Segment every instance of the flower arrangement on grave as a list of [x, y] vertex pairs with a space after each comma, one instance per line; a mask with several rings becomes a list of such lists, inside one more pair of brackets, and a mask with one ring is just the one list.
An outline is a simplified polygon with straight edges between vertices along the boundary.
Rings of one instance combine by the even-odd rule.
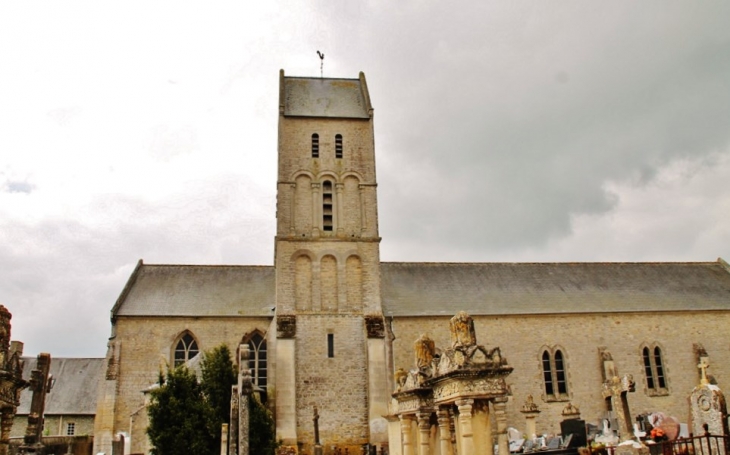
[[660, 442], [668, 440], [664, 430], [662, 428], [656, 427], [651, 430], [650, 434], [651, 438], [654, 442]]

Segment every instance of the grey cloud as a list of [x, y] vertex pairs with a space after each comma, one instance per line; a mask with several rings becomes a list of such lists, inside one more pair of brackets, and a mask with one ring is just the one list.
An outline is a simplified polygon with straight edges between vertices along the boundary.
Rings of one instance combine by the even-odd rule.
[[[553, 239], [570, 236], [573, 215], [610, 212], [616, 205], [615, 196], [605, 190], [606, 181], [650, 182], [659, 168], [678, 158], [707, 155], [725, 149], [730, 142], [730, 32], [723, 22], [730, 10], [726, 4], [694, 5], [675, 3], [664, 9], [656, 2], [628, 5], [567, 3], [540, 6], [528, 4], [443, 10], [438, 6], [406, 4], [398, 14], [376, 12], [378, 28], [360, 28], [359, 44], [371, 50], [347, 58], [354, 64], [362, 54], [378, 57], [366, 66], [375, 107], [382, 223], [386, 245], [416, 242], [445, 242], [473, 259], [489, 260], [491, 252], [541, 247]], [[403, 172], [404, 167], [427, 165], [418, 176]], [[565, 75], [563, 84], [555, 84], [556, 73]], [[383, 160], [383, 154], [398, 155]]]
[[35, 189], [35, 185], [32, 184], [26, 181], [6, 181], [5, 185], [7, 192], [12, 193], [20, 193], [29, 194]]
[[49, 219], [37, 224], [23, 223], [3, 217], [0, 226], [0, 301], [13, 313], [13, 339], [26, 340], [26, 355], [51, 350], [55, 356], [104, 356], [105, 339], [109, 336], [109, 312], [139, 258], [148, 263], [271, 264], [273, 255], [274, 219], [268, 214], [273, 213], [273, 195], [243, 181], [237, 175], [227, 175], [213, 181], [191, 182], [184, 192], [155, 205], [132, 198], [113, 195], [97, 199], [86, 209], [95, 215], [94, 224], [86, 222], [83, 213], [75, 222], [72, 215], [63, 219]]

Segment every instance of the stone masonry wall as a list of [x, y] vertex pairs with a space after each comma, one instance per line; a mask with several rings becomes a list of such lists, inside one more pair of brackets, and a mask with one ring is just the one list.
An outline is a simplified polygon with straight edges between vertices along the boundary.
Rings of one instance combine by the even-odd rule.
[[[485, 317], [474, 317], [478, 343], [490, 347], [498, 346], [515, 371], [507, 378], [513, 394], [507, 405], [508, 425], [525, 432], [525, 420], [519, 410], [530, 393], [542, 411], [536, 421], [538, 433], [558, 433], [562, 410], [568, 401], [548, 402], [545, 398], [540, 358], [543, 348], [561, 347], [566, 359], [569, 400], [581, 409], [581, 417], [590, 423], [596, 423], [604, 414], [606, 408], [601, 394], [602, 368], [598, 352], [599, 346], [605, 346], [612, 355], [620, 375], [631, 374], [636, 382], [636, 392], [627, 395], [632, 416], [647, 412], [662, 411], [687, 423], [689, 419], [688, 396], [700, 380], [692, 344], [701, 343], [709, 353], [711, 366], [707, 373], [714, 376], [723, 390], [730, 390], [730, 344], [726, 335], [730, 322], [730, 312], [566, 315], [532, 315]], [[412, 369], [414, 363], [413, 342], [422, 333], [428, 333], [442, 350], [450, 344], [449, 317], [396, 318], [392, 324], [395, 339], [393, 346], [395, 368]], [[669, 394], [665, 396], [650, 396], [647, 391], [641, 349], [643, 343], [661, 346]]]
[[[121, 342], [121, 360], [117, 391], [117, 405], [114, 424], [114, 432], [129, 432], [130, 416], [144, 405], [144, 396], [142, 392], [157, 382], [159, 371], [166, 371], [167, 365], [172, 364], [174, 345], [181, 333], [188, 329], [196, 338], [201, 354], [225, 342], [234, 354], [237, 347], [244, 335], [256, 329], [267, 332], [270, 322], [270, 318], [204, 318], [144, 318], [120, 317], [117, 322], [116, 340]], [[132, 452], [141, 452], [144, 435], [132, 439]]]
[[[75, 423], [75, 435], [94, 435], [94, 416], [87, 415], [77, 416], [46, 415], [44, 423], [44, 427], [43, 436], [66, 436], [67, 426], [68, 423]], [[16, 415], [13, 422], [13, 426], [11, 432], [11, 437], [24, 437], [28, 421], [28, 416], [24, 415], [20, 416]]]
[[[277, 288], [277, 314], [309, 313], [314, 312], [374, 314], [380, 314], [380, 288], [378, 242], [354, 242], [333, 240], [329, 241], [321, 240], [317, 242], [305, 241], [287, 241], [279, 240], [277, 244], [277, 268], [276, 272]], [[359, 259], [359, 266], [352, 266], [353, 258]], [[357, 286], [358, 290], [347, 286]], [[347, 267], [349, 258], [351, 267]]]
[[[305, 316], [299, 315], [297, 319], [296, 386], [298, 440], [308, 445], [313, 443], [313, 405], [319, 408], [320, 439], [324, 446], [350, 444], [350, 454], [356, 446], [368, 442], [368, 433], [366, 337], [363, 318], [357, 315]], [[334, 356], [329, 359], [327, 334], [334, 334]]]
[[[319, 200], [323, 188], [312, 188], [328, 178], [335, 185], [332, 189], [336, 204], [335, 226], [342, 229], [347, 238], [376, 237], [378, 231], [374, 148], [372, 122], [367, 120], [290, 118], [281, 117], [279, 125], [279, 166], [277, 196], [277, 236], [282, 237], [294, 235], [298, 238], [309, 238], [312, 234], [312, 229], [320, 226]], [[343, 135], [343, 158], [335, 158], [335, 134]], [[319, 158], [312, 158], [312, 133], [319, 134]], [[337, 230], [329, 235], [338, 235]]]

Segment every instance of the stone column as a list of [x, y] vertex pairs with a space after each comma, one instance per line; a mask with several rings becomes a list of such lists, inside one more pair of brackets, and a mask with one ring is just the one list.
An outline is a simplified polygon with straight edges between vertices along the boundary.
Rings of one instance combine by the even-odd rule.
[[360, 183], [359, 188], [359, 194], [361, 213], [361, 233], [365, 233], [367, 230], [367, 211], [365, 206], [366, 200], [365, 194], [364, 194], [366, 186]]
[[536, 419], [541, 412], [538, 407], [535, 403], [532, 395], [528, 395], [527, 399], [520, 411], [525, 416], [526, 422], [526, 437], [529, 439], [534, 439], [536, 436]]
[[277, 334], [275, 355], [276, 359], [276, 431], [276, 440], [283, 440], [283, 446], [297, 446], [297, 435], [296, 412], [297, 407], [296, 392], [296, 376], [295, 372], [296, 362], [296, 317], [292, 315], [277, 316]]
[[448, 408], [445, 406], [439, 406], [437, 409], [437, 414], [439, 430], [440, 450], [440, 455], [453, 455], [453, 451], [451, 429], [451, 421]]
[[452, 450], [456, 455], [457, 451], [457, 440], [456, 419], [457, 417], [453, 407], [449, 407], [449, 428], [451, 435], [451, 440]]
[[221, 440], [220, 455], [228, 455], [228, 431], [229, 425], [224, 423], [221, 428]]
[[1, 420], [0, 424], [2, 428], [2, 435], [0, 438], [0, 455], [7, 455], [9, 451], [10, 434], [14, 419], [14, 415], [11, 411], [13, 409], [6, 409], [2, 411]]
[[414, 442], [412, 436], [412, 416], [406, 415], [400, 415], [401, 427], [401, 431], [403, 446], [403, 455], [415, 455], [415, 451]]
[[430, 412], [419, 412], [415, 415], [417, 416], [417, 420], [419, 432], [419, 448], [418, 455], [430, 455]]
[[249, 455], [249, 437], [250, 425], [249, 404], [250, 400], [255, 399], [252, 394], [253, 390], [253, 383], [249, 367], [249, 359], [250, 353], [248, 344], [241, 344], [239, 347], [239, 363], [238, 386], [240, 395], [239, 402], [238, 437], [238, 455]]
[[476, 450], [479, 455], [494, 455], [494, 441], [493, 436], [489, 401], [485, 400], [475, 400], [472, 409], [472, 427], [473, 439]]
[[344, 221], [343, 217], [344, 207], [344, 200], [343, 195], [344, 183], [336, 183], [335, 185], [336, 197], [334, 206], [335, 208], [335, 218], [334, 222], [336, 223], [336, 232], [338, 237], [344, 237]]
[[320, 194], [320, 183], [311, 183], [312, 193], [312, 236], [318, 239], [320, 232], [319, 226], [322, 224], [322, 200]]
[[526, 420], [525, 424], [526, 428], [526, 434], [528, 439], [534, 438], [536, 435], [536, 419], [540, 412], [541, 411], [534, 411], [530, 412], [523, 412]]
[[509, 443], [507, 431], [507, 425], [506, 408], [507, 396], [500, 396], [495, 399], [494, 404], [494, 412], [496, 417], [499, 453], [504, 454], [509, 453]]
[[232, 388], [230, 417], [228, 445], [228, 453], [232, 455], [238, 455], [238, 449], [239, 407], [240, 403], [237, 385], [233, 385]]
[[296, 187], [297, 187], [295, 183], [290, 184], [290, 224], [289, 229], [290, 237], [296, 237], [296, 232], [295, 228], [296, 224], [296, 204]]
[[[473, 439], [472, 418], [473, 399], [463, 399], [455, 401], [459, 411], [459, 420], [461, 447], [460, 455], [475, 455], [475, 447]], [[503, 453], [510, 453], [508, 452], [500, 452]]]

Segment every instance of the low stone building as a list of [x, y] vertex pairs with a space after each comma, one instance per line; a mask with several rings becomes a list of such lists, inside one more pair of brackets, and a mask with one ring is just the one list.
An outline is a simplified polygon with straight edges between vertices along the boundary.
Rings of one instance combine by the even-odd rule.
[[[100, 381], [105, 359], [101, 358], [52, 358], [50, 370], [53, 386], [46, 399], [44, 429], [43, 436], [74, 436], [93, 435], [94, 429], [94, 422], [97, 405], [97, 389]], [[20, 403], [14, 421], [11, 433], [11, 437], [20, 437], [24, 436], [30, 408], [32, 393], [26, 389], [21, 392]], [[29, 378], [36, 364], [36, 357], [23, 357], [24, 365], [23, 378]]]

